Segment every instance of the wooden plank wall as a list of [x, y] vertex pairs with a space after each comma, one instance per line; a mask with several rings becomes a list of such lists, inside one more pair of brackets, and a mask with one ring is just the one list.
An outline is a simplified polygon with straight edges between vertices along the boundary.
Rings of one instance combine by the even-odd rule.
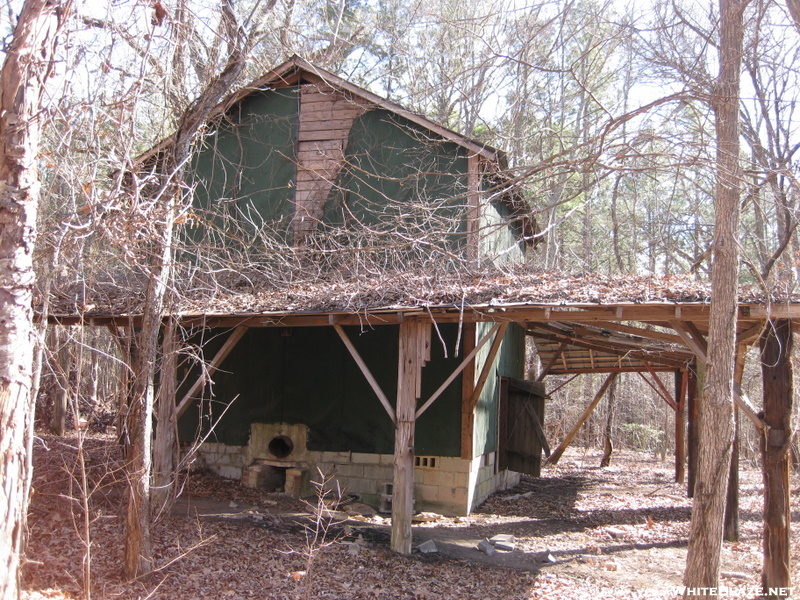
[[371, 107], [348, 98], [342, 93], [321, 84], [308, 84], [301, 86], [295, 200], [295, 210], [293, 222], [294, 242], [296, 246], [305, 246], [322, 218], [327, 197], [344, 163], [345, 152], [351, 128], [356, 119]]

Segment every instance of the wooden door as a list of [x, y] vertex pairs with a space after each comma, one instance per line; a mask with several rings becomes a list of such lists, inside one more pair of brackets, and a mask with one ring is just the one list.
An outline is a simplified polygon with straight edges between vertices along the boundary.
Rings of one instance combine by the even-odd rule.
[[501, 376], [499, 393], [498, 438], [498, 464], [500, 469], [507, 469], [538, 477], [540, 474], [542, 453], [549, 457], [550, 451], [542, 427], [546, 394], [542, 383], [518, 380]]

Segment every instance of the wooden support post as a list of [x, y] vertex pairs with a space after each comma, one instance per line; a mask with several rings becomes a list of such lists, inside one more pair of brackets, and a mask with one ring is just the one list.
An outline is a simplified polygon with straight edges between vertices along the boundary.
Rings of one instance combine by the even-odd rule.
[[[739, 540], [739, 417], [739, 406], [734, 403], [734, 433], [728, 482], [724, 521], [724, 529], [723, 536], [725, 540], [733, 542]], [[734, 374], [735, 385], [740, 388], [745, 364], [746, 347], [738, 346]]]
[[199, 377], [177, 405], [176, 412], [176, 418], [180, 418], [187, 408], [197, 392], [203, 385], [217, 371], [224, 360], [233, 349], [246, 332], [249, 327], [241, 325], [233, 330], [207, 367], [204, 373]]
[[502, 345], [509, 322], [506, 321], [500, 324], [499, 330], [495, 327], [492, 331], [496, 331], [493, 341], [476, 384], [469, 401], [469, 407], [474, 411], [480, 396], [491, 372], [497, 355]]
[[600, 401], [611, 383], [616, 377], [618, 373], [615, 372], [608, 375], [606, 379], [590, 404], [588, 405], [576, 424], [557, 448], [553, 452], [550, 457], [546, 460], [546, 464], [556, 464], [564, 452], [580, 429], [583, 424]]
[[[485, 335], [475, 348], [464, 358], [460, 364], [421, 407], [416, 412], [416, 418], [419, 418], [446, 389], [455, 379], [473, 360], [478, 351], [483, 347], [494, 334], [495, 344], [499, 347], [503, 333], [508, 325], [508, 321], [501, 324], [496, 324], [489, 333]], [[477, 383], [472, 395], [480, 394], [480, 391], [485, 383], [485, 379]], [[421, 396], [420, 381], [418, 381], [417, 397]], [[429, 360], [429, 344], [428, 346], [428, 358]], [[495, 360], [492, 355], [491, 361]], [[497, 350], [494, 348], [495, 355]]]
[[688, 474], [687, 497], [693, 498], [697, 469], [699, 430], [699, 418], [700, 374], [698, 373], [699, 363], [695, 359], [692, 363], [688, 372], [687, 403], [688, 431], [688, 453]]
[[790, 468], [790, 447], [792, 436], [791, 420], [794, 389], [791, 360], [793, 341], [791, 325], [788, 320], [777, 320], [768, 324], [760, 340], [763, 386], [764, 419], [768, 427], [761, 440], [761, 447], [764, 489], [764, 520], [762, 586], [764, 595], [771, 597], [769, 590], [791, 588], [790, 527], [791, 520], [789, 476]]
[[[473, 459], [474, 412], [469, 404], [475, 387], [476, 368], [474, 359], [467, 365], [462, 373], [461, 451], [460, 455], [462, 459]], [[462, 353], [467, 356], [475, 347], [477, 332], [475, 323], [463, 323], [463, 338]]]
[[675, 482], [681, 484], [685, 483], [686, 459], [686, 428], [685, 419], [686, 397], [688, 385], [688, 374], [686, 370], [677, 370], [675, 373], [675, 391], [677, 403], [677, 409], [675, 415]]
[[398, 380], [396, 406], [394, 468], [394, 477], [392, 507], [391, 549], [402, 554], [410, 554], [412, 541], [411, 522], [413, 513], [414, 495], [414, 440], [417, 398], [422, 367], [425, 361], [425, 342], [430, 345], [430, 323], [407, 319], [400, 324], [399, 342]]

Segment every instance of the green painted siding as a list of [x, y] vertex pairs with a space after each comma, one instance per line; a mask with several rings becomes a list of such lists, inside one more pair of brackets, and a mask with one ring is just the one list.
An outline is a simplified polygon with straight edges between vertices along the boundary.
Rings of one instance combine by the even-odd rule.
[[507, 205], [496, 199], [482, 204], [481, 211], [480, 232], [480, 256], [487, 258], [497, 265], [523, 262], [525, 258], [525, 245], [522, 239], [521, 227], [513, 221], [510, 209]]
[[[498, 377], [505, 376], [522, 379], [524, 375], [524, 360], [525, 338], [524, 330], [516, 324], [511, 324], [506, 331], [501, 348], [495, 360], [493, 372], [488, 378], [476, 406], [474, 425], [474, 457], [497, 450], [498, 413]], [[476, 376], [482, 371], [492, 343], [488, 343], [478, 353], [476, 363]], [[494, 323], [477, 323], [477, 340], [481, 339], [492, 327]]]
[[360, 116], [353, 124], [346, 150], [346, 162], [326, 203], [325, 222], [329, 227], [343, 228], [355, 235], [362, 233], [364, 224], [379, 239], [380, 234], [386, 234], [387, 245], [397, 248], [397, 240], [403, 236], [415, 242], [429, 240], [436, 246], [444, 245], [450, 252], [459, 252], [465, 243], [467, 162], [464, 149], [452, 143], [431, 139], [430, 134], [388, 111], [375, 109]]
[[[200, 213], [200, 222], [205, 226], [196, 230], [188, 229], [188, 234], [197, 237], [202, 233], [213, 236], [216, 242], [236, 244], [241, 241], [238, 227], [231, 230], [231, 224], [236, 223], [250, 234], [256, 234], [263, 229], [273, 235], [276, 231], [288, 242], [293, 206], [296, 146], [299, 106], [299, 89], [294, 87], [277, 90], [268, 90], [249, 96], [230, 110], [215, 131], [206, 136], [203, 147], [196, 157], [194, 168], [195, 199], [193, 204]], [[226, 222], [222, 215], [233, 219]]]
[[[250, 422], [304, 423], [309, 427], [309, 446], [310, 450], [392, 453], [394, 448], [394, 428], [387, 414], [332, 327], [285, 329], [266, 328], [249, 330], [214, 376], [212, 412], [218, 416], [229, 402], [234, 401], [217, 426], [210, 440], [232, 445], [244, 445], [248, 442]], [[417, 422], [416, 453], [424, 455], [458, 456], [460, 452], [461, 380], [459, 376]], [[382, 326], [362, 331], [357, 327], [344, 328], [391, 402], [396, 396], [398, 352], [398, 326]], [[432, 358], [423, 371], [423, 401], [428, 398], [460, 363], [461, 358], [452, 358], [457, 332], [456, 325], [439, 326], [451, 358], [445, 359], [436, 332], [432, 336]], [[179, 424], [182, 441], [192, 440], [197, 433], [207, 431], [209, 419], [199, 420], [199, 411], [194, 406], [186, 412]], [[204, 334], [207, 338], [217, 336], [206, 344], [205, 355], [212, 357], [228, 333], [214, 330]]]

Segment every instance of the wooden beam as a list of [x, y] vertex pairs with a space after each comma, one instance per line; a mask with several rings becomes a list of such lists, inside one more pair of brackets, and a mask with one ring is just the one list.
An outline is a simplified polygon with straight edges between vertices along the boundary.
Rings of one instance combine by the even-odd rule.
[[534, 431], [539, 441], [545, 456], [548, 459], [551, 455], [551, 451], [543, 428], [538, 416], [531, 405], [531, 401], [524, 401], [523, 404], [532, 420]]
[[364, 361], [340, 324], [334, 324], [333, 327], [343, 342], [369, 384], [373, 390], [389, 416], [393, 423], [396, 419], [395, 412], [387, 397], [372, 374]]
[[391, 549], [401, 554], [410, 554], [412, 541], [411, 523], [413, 514], [414, 492], [414, 449], [416, 394], [424, 360], [420, 338], [430, 335], [430, 324], [408, 319], [400, 323], [399, 342], [398, 377], [396, 408], [394, 464], [394, 479], [392, 497]]
[[764, 323], [757, 323], [744, 330], [739, 332], [736, 337], [736, 341], [737, 345], [749, 345], [755, 341], [757, 341], [764, 329], [765, 325]]
[[[739, 541], [739, 436], [740, 429], [738, 404], [734, 402], [734, 432], [729, 473], [724, 519], [724, 529], [723, 538], [727, 541], [734, 542]], [[741, 386], [744, 369], [747, 347], [739, 343], [737, 349], [734, 376], [734, 383]]]
[[768, 427], [761, 439], [761, 448], [764, 490], [763, 563], [761, 580], [764, 596], [774, 597], [767, 592], [771, 588], [791, 588], [790, 507], [790, 446], [793, 434], [791, 422], [794, 394], [791, 357], [793, 346], [793, 335], [789, 320], [771, 322], [761, 336], [760, 343], [765, 421]]
[[556, 387], [549, 391], [548, 394], [552, 394], [564, 387], [578, 377], [577, 373], [573, 375], [568, 379], [560, 384]]
[[675, 372], [675, 380], [677, 408], [675, 415], [675, 482], [682, 484], [685, 482], [686, 465], [686, 425], [685, 420], [686, 398], [689, 378], [687, 370], [683, 369]]
[[[645, 361], [645, 366], [652, 377], [657, 387], [653, 387], [659, 394], [674, 411], [677, 411], [677, 404], [675, 400], [669, 392], [664, 384], [648, 363]], [[641, 374], [644, 379], [650, 384], [650, 382]]]
[[[688, 352], [683, 356], [676, 352], [669, 357], [659, 350], [659, 354], [646, 348], [634, 349], [630, 346], [622, 346], [618, 344], [586, 341], [581, 340], [577, 337], [554, 333], [544, 333], [530, 329], [526, 332], [528, 336], [556, 343], [567, 341], [569, 345], [589, 351], [593, 350], [624, 359], [628, 359], [628, 363], [636, 360], [658, 362], [668, 370], [673, 371], [677, 368], [681, 368], [692, 355]], [[599, 367], [596, 371], [603, 372], [603, 368]], [[571, 355], [562, 352], [562, 357]]]
[[612, 372], [606, 379], [597, 393], [594, 398], [586, 408], [576, 424], [561, 443], [553, 452], [550, 457], [546, 460], [546, 464], [556, 464], [564, 452], [580, 429], [583, 424], [602, 398], [612, 381], [616, 378], [617, 374]]
[[508, 323], [497, 323], [480, 341], [470, 353], [464, 358], [460, 364], [438, 389], [432, 395], [416, 412], [416, 418], [419, 418], [429, 407], [444, 391], [452, 382], [466, 367], [473, 359], [477, 353], [499, 329], [506, 325], [507, 328]]
[[689, 381], [687, 389], [687, 413], [688, 425], [687, 438], [688, 446], [687, 467], [688, 471], [687, 496], [693, 499], [697, 470], [699, 443], [699, 398], [701, 394], [701, 387], [705, 370], [704, 363], [695, 360], [688, 372]]
[[737, 406], [750, 420], [756, 428], [759, 431], [763, 433], [767, 427], [763, 419], [758, 414], [758, 413], [746, 394], [744, 394], [739, 383], [734, 382], [734, 400]]
[[664, 397], [661, 391], [657, 388], [655, 384], [648, 379], [642, 371], [635, 372], [640, 376], [657, 395], [659, 397], [666, 402], [669, 406], [675, 410], [674, 406], [672, 404], [668, 399]]
[[674, 344], [683, 344], [682, 339], [677, 335], [662, 331], [656, 331], [649, 329], [627, 325], [615, 322], [604, 322], [600, 321], [593, 323], [594, 326], [620, 333], [624, 333], [642, 337], [648, 339], [663, 341]]
[[494, 336], [493, 342], [486, 359], [469, 401], [470, 410], [474, 411], [481, 393], [483, 390], [490, 374], [497, 355], [502, 345], [506, 331], [510, 323], [504, 322], [500, 326]]
[[541, 382], [561, 356], [564, 350], [567, 346], [569, 342], [566, 340], [561, 342], [561, 344], [538, 376], [536, 381]]
[[218, 370], [222, 363], [247, 331], [248, 327], [239, 324], [231, 333], [203, 372], [177, 405], [176, 412], [176, 419], [181, 417], [188, 407], [197, 392], [213, 375]]
[[[679, 334], [685, 342], [695, 353], [698, 360], [704, 364], [707, 364], [707, 345], [705, 340], [693, 324], [675, 321], [674, 320], [669, 323]], [[763, 431], [765, 428], [765, 423], [761, 418], [747, 396], [743, 393], [739, 384], [734, 381], [733, 390], [733, 399], [736, 404], [745, 414], [751, 421], [758, 431]]]
[[[474, 446], [473, 436], [474, 430], [474, 414], [468, 404], [475, 386], [476, 371], [474, 359], [465, 368], [462, 372], [461, 413], [461, 450], [460, 454], [462, 459], [471, 460], [473, 456]], [[462, 354], [468, 354], [476, 347], [476, 331], [477, 325], [473, 323], [464, 323], [462, 334]]]
[[669, 324], [675, 330], [684, 342], [686, 346], [690, 348], [700, 361], [705, 364], [707, 361], [707, 345], [704, 339], [699, 340], [694, 337], [687, 326], [685, 322], [670, 319]]

